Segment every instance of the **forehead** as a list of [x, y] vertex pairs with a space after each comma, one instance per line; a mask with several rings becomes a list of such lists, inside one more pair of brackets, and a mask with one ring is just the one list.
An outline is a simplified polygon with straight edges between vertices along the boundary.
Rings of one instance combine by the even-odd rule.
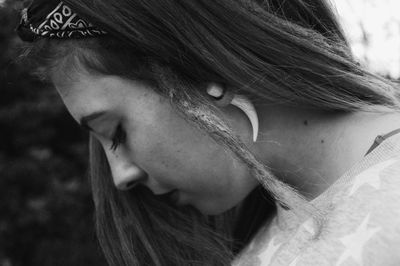
[[116, 76], [110, 76], [98, 74], [91, 74], [83, 71], [78, 73], [77, 71], [66, 75], [54, 77], [52, 80], [66, 107], [76, 121], [79, 121], [81, 117], [88, 115], [94, 112], [112, 110], [118, 111], [117, 109], [123, 106], [128, 101], [135, 99], [135, 102], [140, 101], [146, 94], [146, 89], [138, 82], [121, 78]]

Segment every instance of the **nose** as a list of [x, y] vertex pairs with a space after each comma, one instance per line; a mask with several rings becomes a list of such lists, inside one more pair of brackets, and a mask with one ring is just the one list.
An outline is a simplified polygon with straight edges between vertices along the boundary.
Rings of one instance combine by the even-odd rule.
[[128, 155], [124, 153], [120, 147], [116, 151], [112, 151], [108, 149], [105, 149], [106, 156], [108, 160], [112, 175], [114, 184], [118, 190], [127, 190], [132, 188], [138, 184], [144, 181], [147, 177], [147, 173], [134, 163], [131, 160]]

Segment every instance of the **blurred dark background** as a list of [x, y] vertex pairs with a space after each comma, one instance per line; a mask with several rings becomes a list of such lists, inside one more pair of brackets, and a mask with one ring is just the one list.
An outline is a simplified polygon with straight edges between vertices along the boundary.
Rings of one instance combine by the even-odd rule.
[[88, 184], [87, 169], [87, 135], [79, 128], [66, 111], [54, 89], [47, 84], [42, 83], [29, 74], [30, 69], [14, 62], [20, 54], [20, 42], [14, 30], [18, 22], [18, 9], [22, 1], [12, 0], [3, 2], [0, 6], [0, 266], [69, 266], [106, 265], [95, 236], [93, 218], [93, 205]]

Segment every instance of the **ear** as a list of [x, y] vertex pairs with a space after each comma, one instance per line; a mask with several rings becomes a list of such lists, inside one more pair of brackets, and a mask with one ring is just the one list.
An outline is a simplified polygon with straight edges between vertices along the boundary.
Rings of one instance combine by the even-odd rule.
[[225, 107], [230, 104], [235, 106], [245, 113], [249, 120], [252, 126], [253, 132], [253, 141], [256, 142], [258, 134], [259, 128], [259, 122], [257, 113], [254, 106], [250, 100], [246, 97], [242, 95], [236, 94], [229, 90], [227, 88], [215, 83], [210, 83], [207, 89], [207, 93], [214, 99], [217, 106]]

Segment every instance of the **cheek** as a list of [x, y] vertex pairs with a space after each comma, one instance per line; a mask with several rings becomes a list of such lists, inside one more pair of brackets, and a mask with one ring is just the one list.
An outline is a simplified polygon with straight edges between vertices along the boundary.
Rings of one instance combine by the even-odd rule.
[[187, 182], [187, 186], [197, 186], [202, 185], [206, 186], [212, 180], [214, 184], [218, 182], [222, 183], [224, 179], [220, 178], [222, 174], [227, 173], [229, 169], [228, 162], [228, 154], [206, 134], [194, 129], [183, 127], [178, 131], [163, 132], [162, 136], [157, 136], [158, 142], [149, 150], [155, 163], [168, 174], [175, 175], [176, 180], [182, 183]]
[[136, 141], [132, 145], [138, 160], [138, 164], [147, 171], [152, 180], [167, 188], [180, 190], [186, 201], [204, 213], [215, 214], [231, 208], [247, 195], [256, 184], [244, 164], [235, 160], [232, 153], [218, 144], [207, 134], [174, 113], [164, 111], [161, 115], [154, 116], [136, 128], [133, 137]]
[[225, 152], [223, 148], [212, 140], [207, 133], [203, 132], [187, 122], [176, 114], [168, 112], [163, 112], [163, 119], [154, 119], [146, 126], [147, 130], [138, 135], [141, 135], [142, 155], [146, 155], [142, 159], [155, 174], [161, 179], [167, 179], [188, 189], [201, 186], [203, 190], [207, 186], [223, 186], [228, 184], [228, 180], [221, 177], [230, 172], [229, 165], [232, 160], [228, 152]]

